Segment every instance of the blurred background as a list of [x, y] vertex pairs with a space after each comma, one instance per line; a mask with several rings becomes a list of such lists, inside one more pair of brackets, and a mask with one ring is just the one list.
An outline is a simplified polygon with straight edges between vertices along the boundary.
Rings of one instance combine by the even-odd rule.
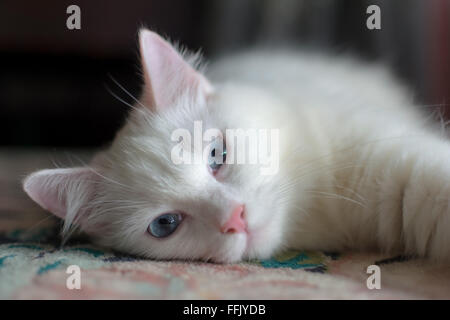
[[[0, 147], [89, 147], [100, 146], [110, 141], [124, 120], [128, 107], [112, 96], [111, 91], [127, 102], [133, 101], [115, 85], [110, 75], [134, 95], [139, 95], [141, 85], [137, 43], [137, 30], [144, 25], [185, 45], [191, 49], [202, 49], [206, 58], [258, 44], [280, 45], [284, 43], [316, 47], [319, 51], [356, 53], [366, 60], [382, 60], [415, 91], [417, 102], [442, 109], [449, 117], [450, 109], [447, 105], [450, 98], [450, 25], [450, 0], [245, 0], [155, 0], [99, 1], [77, 0], [41, 1], [1, 0], [0, 5]], [[67, 6], [77, 4], [81, 9], [81, 30], [68, 30], [66, 26]], [[381, 8], [381, 30], [368, 30], [366, 26], [367, 6], [375, 4]]]

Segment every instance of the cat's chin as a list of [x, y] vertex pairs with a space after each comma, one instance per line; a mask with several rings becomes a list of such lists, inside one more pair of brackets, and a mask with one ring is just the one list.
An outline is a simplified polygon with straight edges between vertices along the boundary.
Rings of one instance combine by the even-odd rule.
[[217, 263], [235, 263], [243, 260], [244, 256], [245, 256], [248, 249], [248, 234], [239, 233], [239, 234], [231, 235], [224, 245], [221, 249], [217, 250], [213, 256], [208, 259], [211, 261]]
[[246, 260], [257, 259], [263, 259], [268, 258], [271, 256], [275, 249], [273, 245], [276, 243], [276, 239], [268, 239], [264, 235], [264, 228], [253, 232], [246, 233], [244, 234], [234, 235], [235, 239], [223, 250], [220, 250], [215, 256], [211, 258], [211, 261], [218, 263], [234, 263]]

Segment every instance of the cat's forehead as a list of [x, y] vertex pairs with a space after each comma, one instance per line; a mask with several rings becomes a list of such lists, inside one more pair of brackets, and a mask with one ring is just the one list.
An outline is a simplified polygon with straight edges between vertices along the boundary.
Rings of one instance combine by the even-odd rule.
[[[175, 148], [180, 145], [180, 139], [172, 139], [172, 128], [177, 129], [172, 125], [170, 128], [168, 123], [167, 127], [158, 129], [153, 126], [149, 126], [141, 130], [131, 129], [125, 131], [117, 137], [109, 151], [109, 161], [112, 165], [114, 172], [122, 174], [121, 179], [133, 180], [133, 183], [142, 185], [149, 184], [170, 190], [177, 186], [197, 184], [203, 184], [209, 175], [207, 170], [206, 163], [178, 163], [173, 157]], [[184, 151], [193, 154], [193, 149]]]
[[[124, 127], [116, 137], [109, 151], [110, 156], [115, 172], [122, 172], [120, 179], [127, 179], [138, 185], [152, 184], [162, 189], [176, 191], [184, 186], [189, 186], [193, 188], [204, 186], [211, 177], [206, 163], [176, 163], [173, 158], [174, 150], [182, 142], [189, 145], [185, 152], [193, 154], [199, 151], [194, 148], [195, 140], [199, 138], [203, 140], [203, 135], [208, 129], [212, 129], [216, 132], [222, 132], [224, 128], [220, 114], [211, 110], [212, 105], [201, 104], [186, 100], [168, 108], [154, 113], [147, 110], [133, 110]], [[181, 139], [180, 132], [184, 132], [183, 136], [189, 135], [189, 139]], [[209, 144], [203, 143], [204, 148]]]

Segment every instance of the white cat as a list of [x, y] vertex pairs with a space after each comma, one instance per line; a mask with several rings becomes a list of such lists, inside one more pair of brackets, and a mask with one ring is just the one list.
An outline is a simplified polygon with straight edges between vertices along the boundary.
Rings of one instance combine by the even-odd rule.
[[[126, 123], [110, 146], [96, 155], [88, 167], [44, 170], [31, 174], [24, 182], [24, 189], [39, 205], [66, 220], [63, 231], [67, 236], [75, 225], [94, 238], [97, 243], [129, 253], [157, 259], [197, 259], [228, 263], [250, 258], [267, 258], [276, 251], [287, 248], [334, 251], [353, 250], [376, 250], [430, 257], [433, 261], [450, 262], [450, 143], [414, 106], [408, 93], [378, 66], [369, 66], [349, 59], [294, 52], [252, 52], [225, 59], [210, 67], [208, 78], [198, 71], [198, 57], [180, 53], [158, 35], [148, 30], [141, 30], [139, 38], [145, 85], [141, 99], [137, 102]], [[221, 164], [209, 161], [190, 164], [175, 164], [170, 156], [177, 142], [172, 139], [173, 130], [184, 128], [192, 131], [194, 121], [202, 121], [204, 128], [279, 129], [279, 172], [273, 175], [261, 175], [260, 164]], [[227, 140], [219, 156], [226, 160]], [[213, 156], [216, 150], [212, 143], [206, 152]], [[193, 153], [201, 153], [206, 150], [194, 149]]]

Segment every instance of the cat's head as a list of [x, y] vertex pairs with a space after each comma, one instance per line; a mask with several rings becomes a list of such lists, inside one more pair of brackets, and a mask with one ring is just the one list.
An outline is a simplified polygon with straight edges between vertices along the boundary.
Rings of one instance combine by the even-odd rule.
[[[285, 202], [278, 189], [279, 174], [261, 175], [261, 163], [236, 164], [237, 154], [225, 134], [225, 129], [261, 129], [272, 116], [267, 113], [277, 102], [263, 92], [230, 84], [213, 86], [198, 69], [195, 57], [182, 54], [155, 33], [144, 29], [139, 35], [143, 73], [145, 83], [143, 93], [127, 121], [109, 148], [97, 154], [88, 167], [43, 170], [32, 174], [25, 179], [24, 188], [31, 198], [44, 208], [65, 220], [64, 233], [72, 226], [77, 226], [102, 244], [125, 252], [158, 259], [195, 259], [230, 262], [246, 258], [267, 257], [280, 247], [282, 241], [283, 215]], [[202, 136], [208, 128], [213, 134], [205, 141]], [[226, 159], [235, 152], [235, 163], [228, 164]], [[191, 163], [182, 162], [189, 158]], [[218, 159], [226, 160], [223, 165]]]

